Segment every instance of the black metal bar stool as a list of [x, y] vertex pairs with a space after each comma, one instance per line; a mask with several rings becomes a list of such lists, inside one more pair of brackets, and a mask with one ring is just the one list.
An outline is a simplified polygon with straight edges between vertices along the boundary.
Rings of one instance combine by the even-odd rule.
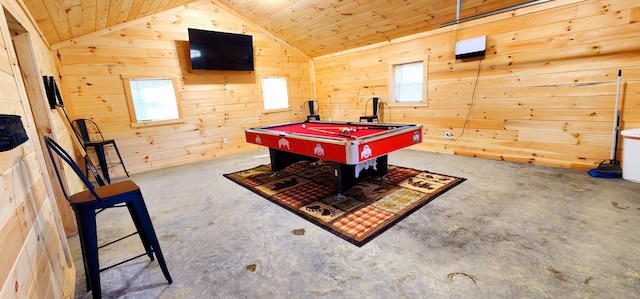
[[[359, 120], [361, 123], [364, 119], [368, 122], [372, 122], [374, 121], [379, 122], [378, 116], [379, 104], [379, 98], [375, 97], [368, 100], [367, 101], [365, 105], [365, 115], [361, 116], [360, 116]], [[366, 114], [367, 108], [369, 104], [372, 100], [372, 114], [368, 115]]]
[[[100, 272], [122, 264], [146, 255], [153, 261], [155, 256], [165, 277], [170, 285], [172, 280], [168, 270], [153, 226], [140, 189], [132, 180], [121, 181], [113, 184], [94, 186], [69, 154], [51, 138], [45, 136], [44, 139], [57, 176], [63, 192], [75, 212], [84, 264], [87, 289], [92, 291], [93, 298], [101, 298]], [[126, 206], [129, 212], [137, 231], [133, 233], [98, 247], [96, 214], [107, 208], [120, 207]], [[105, 268], [101, 269], [99, 263], [98, 251], [101, 248], [115, 243], [138, 233], [146, 252]], [[65, 162], [83, 182], [87, 189], [70, 196], [60, 172], [65, 170], [59, 166], [56, 156]], [[96, 171], [95, 175], [99, 175]]]
[[[120, 165], [123, 167], [125, 174], [129, 177], [128, 171], [127, 171], [117, 146], [114, 139], [107, 139], [105, 140], [97, 124], [93, 121], [89, 119], [75, 119], [72, 123], [75, 132], [82, 142], [85, 151], [89, 148], [93, 148], [95, 151], [103, 177], [110, 184], [110, 177], [108, 169], [115, 166]], [[110, 163], [107, 161], [105, 149], [109, 145], [113, 146], [120, 162]]]
[[[317, 111], [319, 108], [317, 101], [311, 100], [310, 100], [305, 103], [304, 109], [306, 114], [307, 120], [311, 120], [315, 119], [316, 120], [320, 120], [320, 116]], [[318, 108], [317, 110], [315, 109]]]

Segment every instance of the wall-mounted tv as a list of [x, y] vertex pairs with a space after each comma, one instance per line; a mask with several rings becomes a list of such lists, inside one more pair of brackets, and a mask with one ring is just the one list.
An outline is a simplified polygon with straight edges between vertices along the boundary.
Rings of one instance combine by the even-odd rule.
[[254, 71], [254, 62], [252, 36], [247, 35], [188, 28], [191, 64], [193, 70], [221, 70], [250, 71]]

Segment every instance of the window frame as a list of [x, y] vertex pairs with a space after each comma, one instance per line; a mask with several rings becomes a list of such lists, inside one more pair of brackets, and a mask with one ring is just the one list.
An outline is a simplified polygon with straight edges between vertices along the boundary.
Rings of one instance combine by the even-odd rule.
[[[160, 125], [179, 123], [184, 122], [183, 118], [181, 98], [179, 96], [177, 78], [166, 76], [121, 76], [125, 90], [129, 112], [131, 127], [136, 127]], [[138, 121], [130, 83], [133, 80], [170, 80], [172, 84], [178, 117], [175, 119], [169, 119], [145, 121]]]
[[[428, 105], [428, 55], [421, 53], [417, 53], [412, 55], [408, 55], [394, 59], [389, 60], [388, 64], [389, 80], [389, 107], [427, 107]], [[414, 63], [420, 63], [420, 61], [423, 65], [422, 100], [414, 102], [407, 102], [397, 101], [396, 94], [396, 66]]]

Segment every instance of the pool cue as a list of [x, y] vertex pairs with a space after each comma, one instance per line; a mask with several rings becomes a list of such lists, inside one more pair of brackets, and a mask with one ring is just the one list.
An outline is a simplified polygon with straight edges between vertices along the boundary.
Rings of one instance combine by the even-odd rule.
[[101, 176], [98, 172], [96, 167], [91, 160], [84, 147], [80, 141], [80, 139], [72, 125], [72, 122], [69, 117], [64, 106], [65, 105], [56, 104], [56, 109], [60, 115], [61, 119], [64, 116], [68, 122], [63, 122], [68, 131], [70, 131], [71, 139], [75, 149], [85, 161], [87, 168], [92, 174], [96, 180], [97, 183], [101, 186], [105, 185], [104, 181]]

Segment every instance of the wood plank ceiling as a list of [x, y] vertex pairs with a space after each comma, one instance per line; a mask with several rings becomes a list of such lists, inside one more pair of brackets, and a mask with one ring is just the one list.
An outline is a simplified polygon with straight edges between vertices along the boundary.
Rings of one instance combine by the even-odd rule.
[[[220, 3], [244, 17], [261, 26], [273, 34], [311, 57], [315, 57], [358, 47], [377, 43], [437, 28], [443, 23], [456, 20], [457, 0], [214, 0], [213, 3]], [[47, 41], [52, 44], [70, 39], [196, 1], [197, 0], [23, 0], [26, 6], [33, 16]], [[459, 17], [463, 18], [530, 1], [522, 0], [465, 0]]]

